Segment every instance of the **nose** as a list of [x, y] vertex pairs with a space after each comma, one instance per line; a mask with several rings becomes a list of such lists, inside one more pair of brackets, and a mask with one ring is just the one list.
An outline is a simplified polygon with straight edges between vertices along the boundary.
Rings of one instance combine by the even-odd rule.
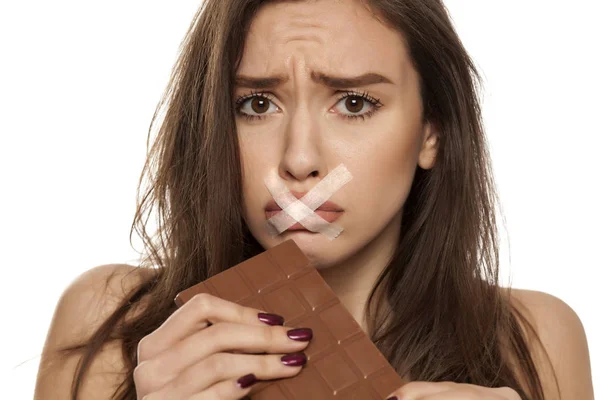
[[[290, 119], [284, 134], [284, 143], [283, 152], [279, 167], [279, 173], [282, 179], [289, 181], [295, 181], [304, 182], [311, 179], [320, 178], [322, 179], [325, 174], [325, 166], [322, 151], [321, 141], [318, 123], [310, 114], [307, 107], [298, 107]], [[309, 189], [305, 187], [301, 189]]]

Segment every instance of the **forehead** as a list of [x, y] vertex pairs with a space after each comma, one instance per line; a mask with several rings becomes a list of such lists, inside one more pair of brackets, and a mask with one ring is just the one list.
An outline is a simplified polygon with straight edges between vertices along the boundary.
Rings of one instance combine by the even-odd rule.
[[334, 71], [351, 75], [357, 75], [366, 71], [376, 71], [399, 80], [403, 68], [408, 61], [406, 49], [402, 36], [398, 31], [382, 23], [359, 1], [320, 0], [266, 3], [257, 13], [251, 23], [244, 49], [239, 72], [284, 73], [291, 60], [300, 58], [312, 68], [318, 70]]

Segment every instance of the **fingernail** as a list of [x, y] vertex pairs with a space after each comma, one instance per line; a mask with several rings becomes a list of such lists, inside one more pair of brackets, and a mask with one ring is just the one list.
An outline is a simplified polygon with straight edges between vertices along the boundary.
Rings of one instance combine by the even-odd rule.
[[394, 396], [390, 397], [387, 399], [385, 400], [398, 400], [397, 396]]
[[260, 321], [269, 325], [283, 325], [284, 321], [284, 317], [275, 314], [267, 313], [258, 313], [258, 318]]
[[238, 387], [242, 388], [243, 389], [248, 387], [256, 383], [258, 381], [257, 380], [254, 374], [248, 374], [238, 379], [237, 382]]
[[281, 359], [282, 363], [287, 366], [301, 366], [305, 365], [307, 361], [307, 356], [303, 353], [296, 353], [292, 354], [284, 355]]
[[287, 332], [287, 335], [290, 339], [298, 341], [308, 341], [312, 339], [313, 335], [312, 329], [308, 328], [299, 328], [297, 329], [293, 329]]

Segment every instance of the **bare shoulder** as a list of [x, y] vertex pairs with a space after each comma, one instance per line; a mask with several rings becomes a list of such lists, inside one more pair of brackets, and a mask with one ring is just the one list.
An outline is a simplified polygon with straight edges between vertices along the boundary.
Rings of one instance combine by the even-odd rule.
[[[540, 339], [544, 349], [534, 341], [530, 341], [530, 349], [533, 353], [534, 361], [539, 371], [547, 400], [559, 399], [553, 375], [550, 366], [554, 368], [562, 399], [570, 399], [593, 400], [593, 394], [590, 359], [588, 344], [584, 327], [578, 315], [566, 302], [555, 296], [539, 291], [516, 289], [512, 288], [510, 300], [532, 325]], [[544, 350], [548, 353], [546, 357]]]
[[[57, 357], [57, 349], [77, 344], [87, 339], [106, 319], [117, 307], [126, 294], [145, 280], [151, 272], [125, 264], [109, 264], [95, 267], [77, 276], [63, 292], [57, 303], [46, 339], [39, 367], [35, 392], [35, 399], [68, 399], [77, 364], [80, 358], [79, 352], [65, 359]], [[120, 373], [125, 365], [121, 356], [120, 343], [115, 341], [106, 344], [92, 363], [81, 392], [81, 399], [108, 399], [121, 380]]]

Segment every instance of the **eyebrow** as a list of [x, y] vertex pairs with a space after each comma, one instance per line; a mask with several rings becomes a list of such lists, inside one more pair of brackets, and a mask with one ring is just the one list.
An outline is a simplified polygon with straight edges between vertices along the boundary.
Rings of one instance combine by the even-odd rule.
[[[353, 77], [343, 77], [327, 75], [323, 73], [312, 71], [311, 78], [315, 83], [319, 83], [326, 86], [337, 89], [344, 89], [369, 85], [374, 84], [383, 83], [394, 84], [390, 79], [377, 73], [371, 72]], [[254, 77], [239, 75], [235, 77], [235, 85], [239, 87], [258, 89], [269, 89], [274, 88], [288, 81], [288, 77], [280, 75], [276, 75], [267, 77]]]

